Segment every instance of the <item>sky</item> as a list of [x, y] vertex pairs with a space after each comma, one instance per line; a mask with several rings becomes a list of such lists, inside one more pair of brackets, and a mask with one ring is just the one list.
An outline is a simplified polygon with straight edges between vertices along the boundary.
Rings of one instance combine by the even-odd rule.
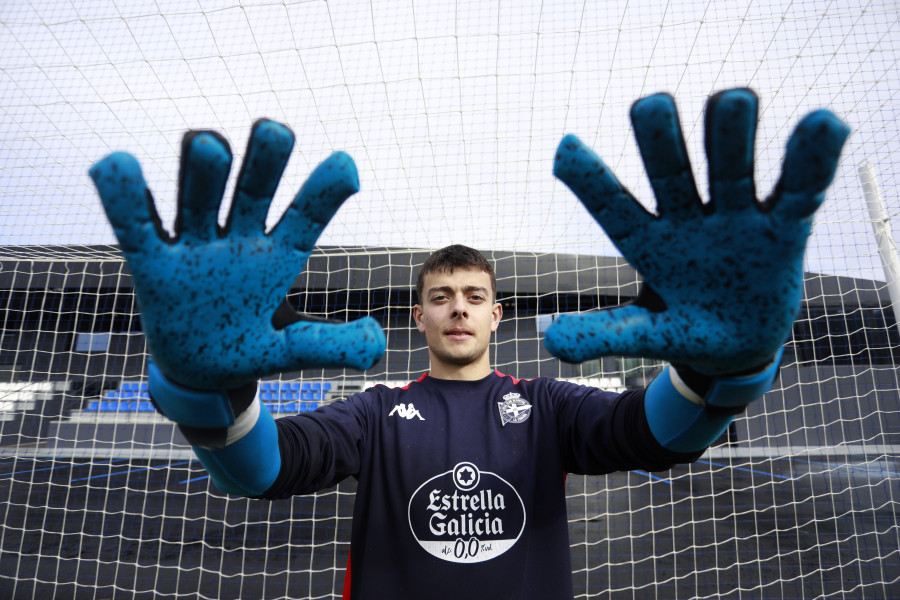
[[614, 255], [618, 253], [569, 190], [552, 176], [552, 160], [561, 136], [573, 132], [592, 147], [648, 209], [653, 203], [627, 115], [633, 100], [662, 90], [675, 96], [701, 195], [706, 193], [702, 114], [709, 94], [732, 87], [752, 87], [761, 99], [756, 148], [757, 189], [764, 197], [778, 178], [785, 144], [796, 123], [811, 110], [828, 107], [851, 126], [852, 134], [808, 247], [808, 271], [884, 280], [857, 168], [864, 161], [874, 165], [894, 237], [900, 240], [900, 204], [897, 175], [900, 12], [896, 2], [754, 1], [643, 2], [547, 1], [370, 2], [364, 1], [67, 1], [47, 0], [0, 4], [0, 246], [116, 243], [86, 171], [111, 151], [125, 150], [138, 158], [166, 225], [173, 223], [181, 135], [188, 129], [216, 129], [232, 142], [236, 173], [253, 121], [264, 116], [290, 125], [298, 139], [268, 219], [273, 225], [312, 168], [337, 149], [350, 153], [360, 171], [361, 191], [345, 203], [320, 240], [322, 246], [432, 248], [458, 242], [484, 249]]

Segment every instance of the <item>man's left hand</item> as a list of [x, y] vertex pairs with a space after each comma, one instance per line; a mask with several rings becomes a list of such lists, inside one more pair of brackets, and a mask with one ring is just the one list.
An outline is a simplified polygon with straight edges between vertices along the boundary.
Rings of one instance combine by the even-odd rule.
[[622, 307], [579, 315], [561, 314], [546, 333], [545, 344], [551, 353], [565, 361], [578, 362], [605, 355], [639, 356], [686, 364], [707, 375], [740, 373], [766, 366], [789, 336], [803, 296], [803, 258], [814, 215], [833, 177], [849, 128], [829, 111], [817, 110], [802, 120], [789, 140], [781, 177], [772, 194], [763, 203], [756, 199], [753, 150], [759, 100], [750, 89], [734, 89], [717, 94], [709, 100], [706, 117], [706, 150], [709, 160], [710, 202], [703, 203], [696, 189], [673, 99], [663, 93], [636, 101], [630, 113], [643, 160], [657, 200], [657, 214], [648, 213], [619, 182], [603, 162], [574, 136], [565, 137], [558, 148], [554, 172], [577, 196], [644, 280], [637, 301]]

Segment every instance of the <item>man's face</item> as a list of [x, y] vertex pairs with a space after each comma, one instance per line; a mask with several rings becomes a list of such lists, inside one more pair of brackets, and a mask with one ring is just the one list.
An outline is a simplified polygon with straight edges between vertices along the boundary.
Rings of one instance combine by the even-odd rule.
[[432, 362], [432, 372], [444, 366], [460, 367], [481, 363], [489, 367], [488, 348], [491, 335], [498, 327], [502, 311], [500, 305], [492, 301], [493, 295], [490, 276], [483, 271], [471, 269], [456, 269], [452, 272], [433, 272], [425, 275], [422, 297], [412, 311], [419, 331], [425, 334]]

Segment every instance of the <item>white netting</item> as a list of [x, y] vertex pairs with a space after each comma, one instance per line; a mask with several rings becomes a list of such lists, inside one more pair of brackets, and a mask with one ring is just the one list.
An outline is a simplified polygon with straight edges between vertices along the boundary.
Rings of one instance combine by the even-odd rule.
[[484, 249], [495, 262], [505, 318], [493, 348], [495, 366], [516, 376], [557, 375], [611, 388], [640, 385], [657, 372], [653, 362], [609, 358], [580, 366], [562, 365], [542, 350], [540, 333], [553, 313], [627, 301], [637, 292], [636, 279], [572, 194], [551, 175], [555, 147], [566, 132], [590, 144], [650, 209], [653, 201], [631, 133], [627, 110], [635, 99], [662, 90], [675, 95], [701, 191], [705, 193], [703, 108], [711, 92], [748, 85], [761, 97], [757, 145], [757, 188], [765, 195], [777, 180], [786, 139], [799, 118], [815, 108], [830, 107], [854, 130], [810, 241], [806, 298], [777, 388], [736, 422], [733, 445], [716, 446], [695, 465], [664, 474], [626, 473], [600, 478], [568, 478], [575, 594], [616, 598], [900, 598], [897, 506], [900, 336], [857, 166], [871, 163], [886, 206], [882, 230], [900, 236], [897, 195], [897, 63], [900, 11], [894, 2], [561, 2], [548, 3], [452, 2], [49, 2], [0, 5], [0, 399], [0, 597], [150, 598], [335, 597], [341, 594], [354, 489], [350, 483], [311, 497], [270, 504], [224, 497], [215, 491], [172, 427], [145, 405], [145, 349], [129, 279], [86, 170], [113, 149], [138, 157], [167, 227], [174, 219], [180, 138], [186, 129], [215, 128], [231, 141], [238, 165], [253, 121], [263, 116], [288, 123], [298, 143], [269, 218], [272, 224], [312, 168], [337, 149], [349, 152], [359, 167], [362, 190], [338, 212], [291, 299], [305, 310], [344, 320], [372, 313], [388, 332], [388, 353], [370, 374], [330, 370], [284, 375], [259, 392], [281, 412], [307, 410], [375, 381], [408, 381], [427, 369], [427, 351], [409, 319], [412, 270], [430, 249], [457, 242]]

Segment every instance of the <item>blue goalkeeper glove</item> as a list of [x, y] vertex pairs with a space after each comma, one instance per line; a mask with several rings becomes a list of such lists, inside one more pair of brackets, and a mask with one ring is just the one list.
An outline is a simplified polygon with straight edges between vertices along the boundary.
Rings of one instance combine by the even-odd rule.
[[306, 368], [347, 366], [362, 370], [370, 367], [383, 355], [386, 338], [373, 318], [338, 324], [297, 314], [286, 302], [286, 294], [307, 261], [317, 239], [344, 200], [358, 190], [358, 175], [351, 157], [338, 151], [312, 173], [276, 227], [267, 235], [264, 225], [270, 204], [294, 143], [294, 135], [286, 126], [262, 119], [254, 124], [227, 224], [221, 231], [216, 221], [233, 157], [226, 141], [215, 132], [191, 131], [183, 139], [175, 236], [171, 240], [163, 229], [137, 160], [127, 153], [114, 153], [94, 165], [90, 171], [131, 272], [141, 311], [141, 322], [154, 363], [167, 378], [186, 387], [202, 390], [236, 389], [269, 374]]
[[815, 211], [832, 179], [849, 128], [828, 111], [815, 111], [802, 120], [788, 142], [782, 175], [772, 194], [763, 202], [757, 202], [753, 173], [753, 147], [757, 118], [757, 96], [747, 88], [721, 92], [710, 99], [706, 114], [706, 150], [709, 161], [710, 203], [702, 204], [694, 182], [673, 99], [664, 93], [636, 101], [630, 114], [643, 160], [657, 200], [658, 216], [647, 212], [617, 180], [605, 164], [573, 135], [564, 138], [557, 151], [554, 173], [572, 190], [643, 279], [642, 289], [634, 304], [581, 315], [562, 314], [546, 332], [545, 345], [552, 354], [567, 361], [578, 362], [604, 355], [644, 356], [684, 364], [704, 375], [718, 376], [760, 370], [772, 361], [790, 334], [803, 294], [803, 258]]

